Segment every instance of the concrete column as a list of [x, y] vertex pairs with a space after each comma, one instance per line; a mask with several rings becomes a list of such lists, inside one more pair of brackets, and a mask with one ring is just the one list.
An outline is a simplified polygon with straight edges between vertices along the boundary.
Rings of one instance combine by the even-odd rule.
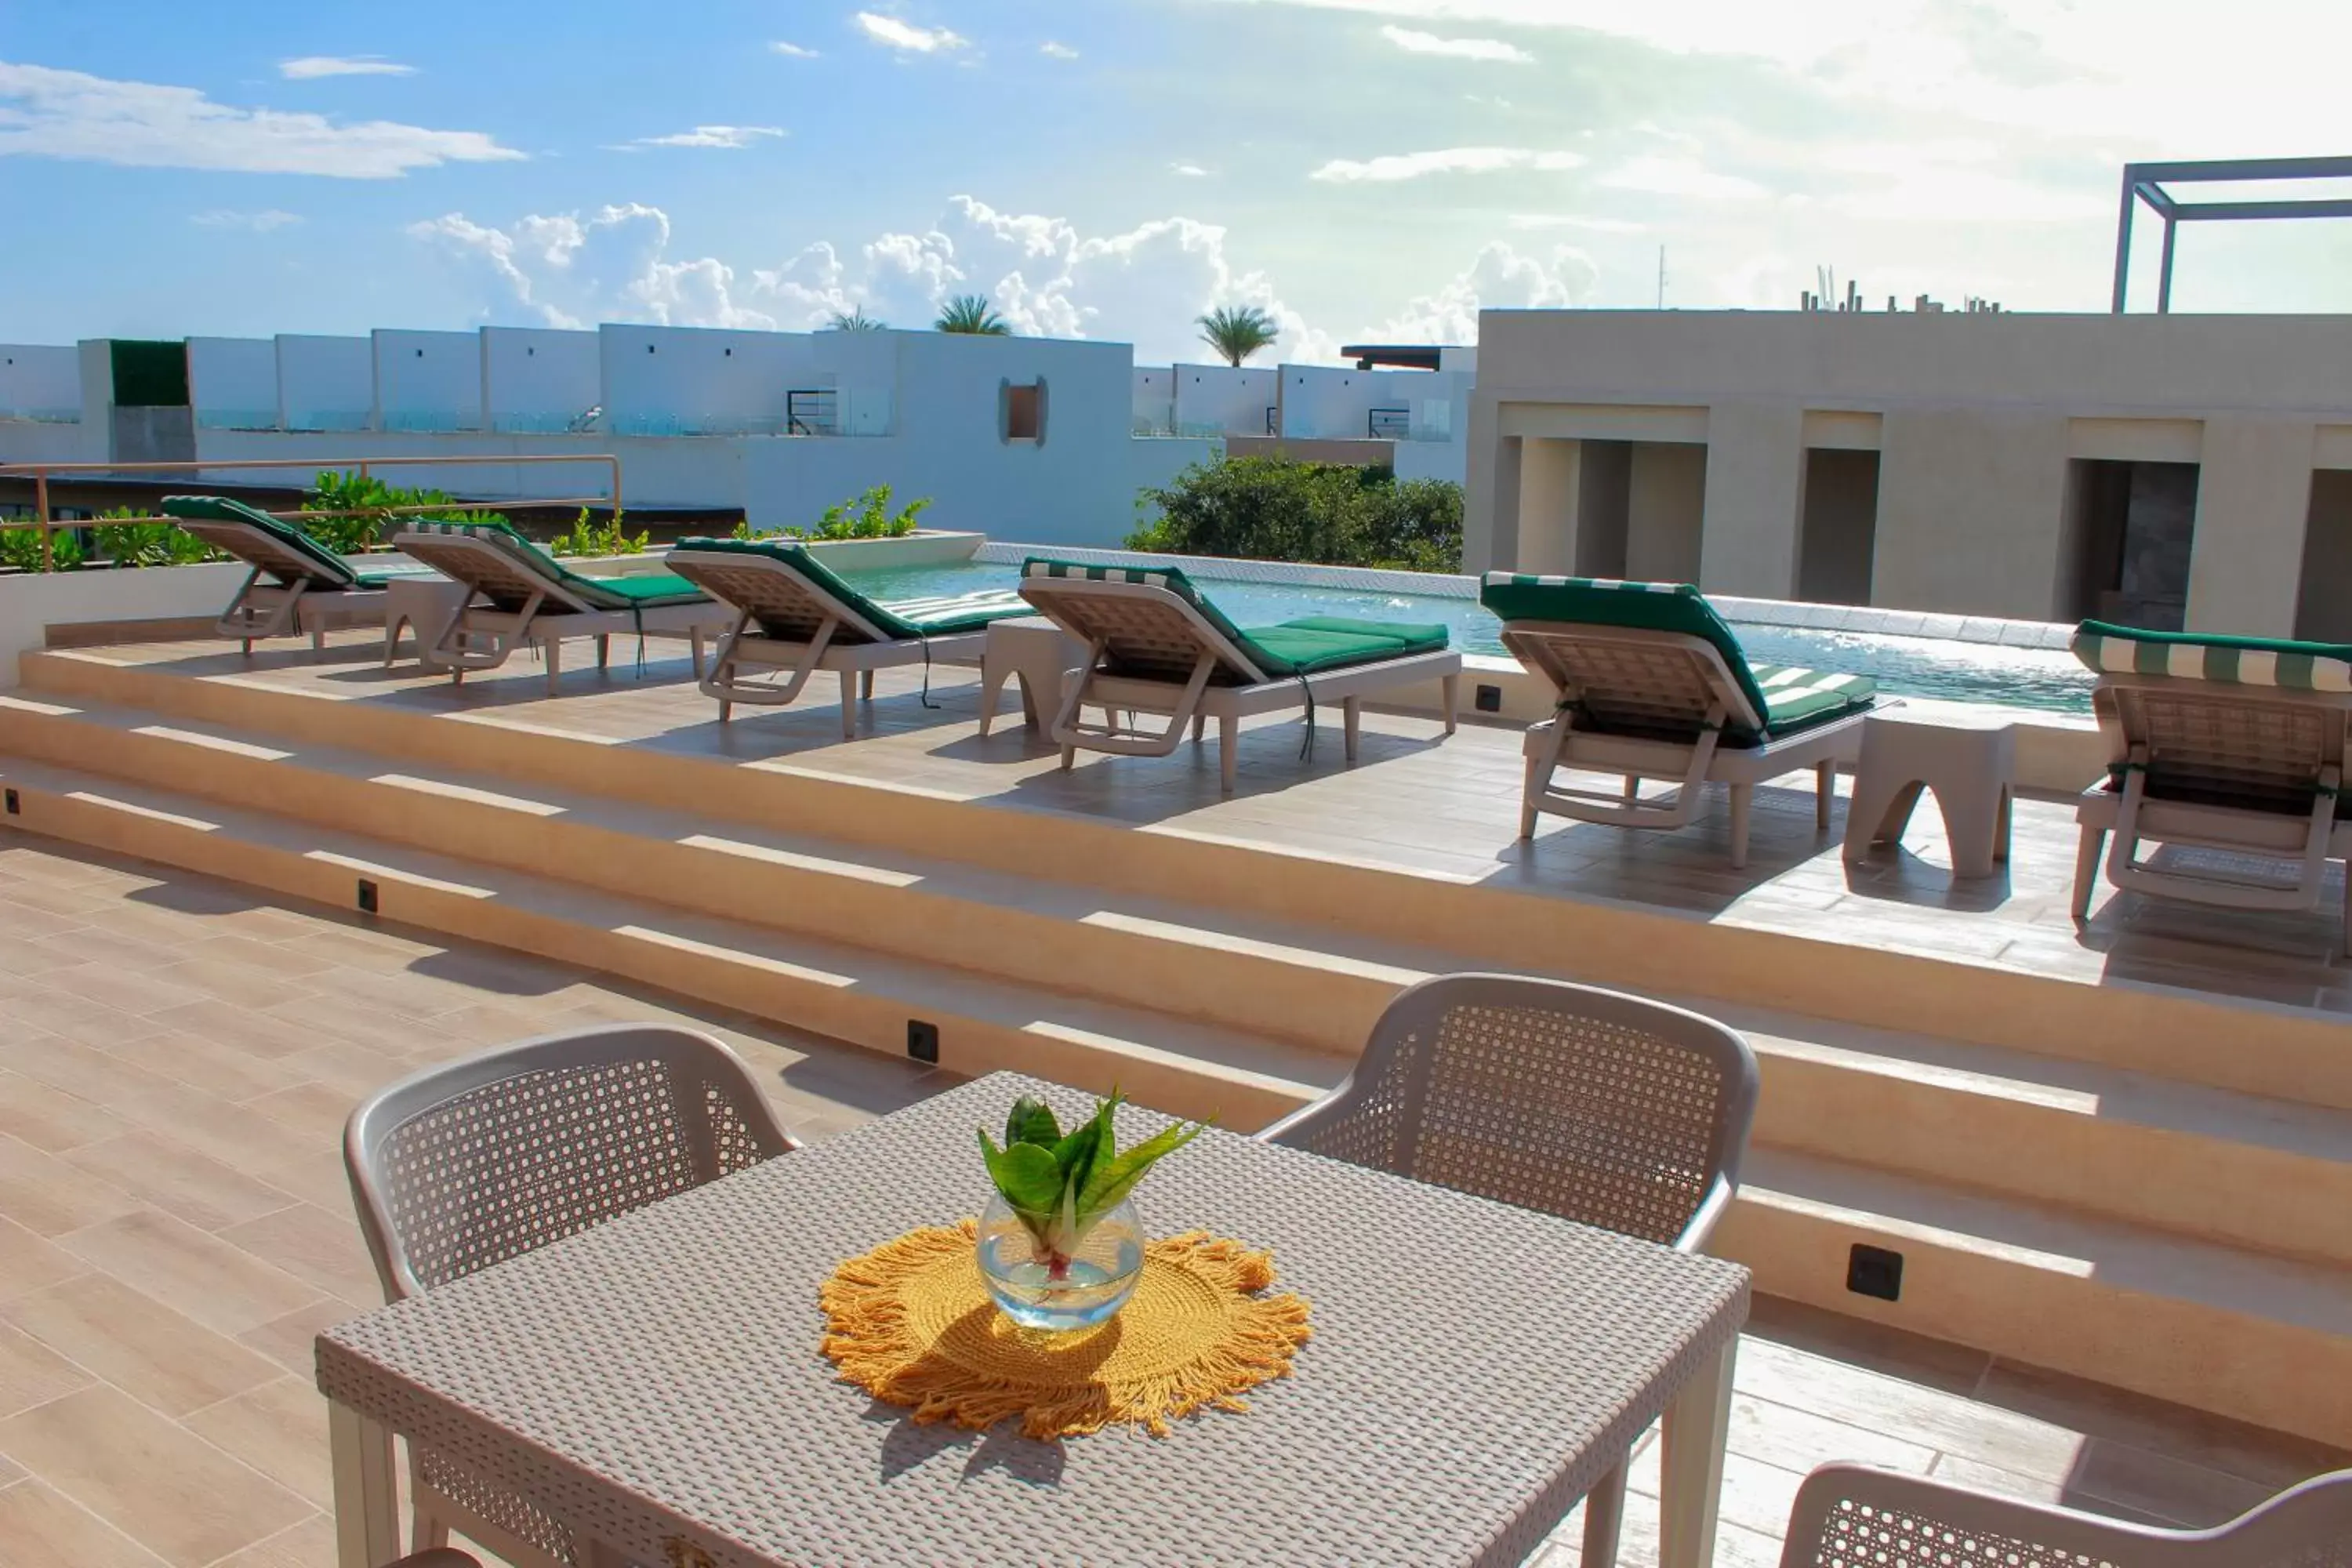
[[1498, 405], [1492, 396], [1479, 396], [1474, 391], [1469, 399], [1465, 457], [1463, 571], [1475, 576], [1496, 569], [1507, 569], [1515, 563], [1517, 509], [1517, 479], [1521, 442], [1500, 436]]
[[1548, 574], [1571, 574], [1575, 569], [1580, 442], [1552, 437], [1526, 437], [1522, 439], [1519, 469], [1516, 570]]
[[2222, 416], [2205, 422], [2185, 625], [2189, 630], [2245, 636], [2292, 637], [2294, 633], [2311, 497], [2315, 431], [2312, 422]]
[[1708, 592], [1786, 600], [1794, 596], [1805, 466], [1802, 406], [1796, 404], [1717, 404], [1710, 407], [1700, 586]]
[[2060, 544], [2065, 521], [2069, 426], [2065, 417], [2055, 413], [1979, 408], [1889, 410], [1884, 418], [1871, 604], [1879, 607], [2032, 619], [2050, 619], [2060, 595]]
[[1693, 443], [1634, 442], [1629, 451], [1624, 576], [1633, 581], [1696, 583], [1700, 579], [1703, 521], [1708, 480], [1706, 448]]

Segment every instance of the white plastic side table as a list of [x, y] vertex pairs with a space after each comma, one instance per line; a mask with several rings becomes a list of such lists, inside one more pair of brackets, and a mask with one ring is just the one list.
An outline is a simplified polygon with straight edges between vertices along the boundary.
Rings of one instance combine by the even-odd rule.
[[1989, 878], [2010, 855], [2015, 746], [2013, 724], [1961, 714], [1935, 716], [1909, 708], [1895, 708], [1866, 717], [1843, 850], [1848, 862], [1863, 861], [1875, 844], [1898, 842], [1924, 789], [1933, 789], [1945, 822], [1955, 878]]
[[995, 620], [988, 625], [982, 656], [979, 710], [979, 733], [988, 735], [1007, 678], [1018, 677], [1024, 724], [1036, 732], [1060, 707], [1066, 679], [1087, 661], [1087, 645], [1042, 616]]
[[438, 668], [429, 654], [466, 606], [471, 590], [465, 585], [436, 574], [394, 578], [387, 583], [384, 618], [383, 666], [394, 664], [404, 625], [415, 635], [417, 660], [427, 668]]

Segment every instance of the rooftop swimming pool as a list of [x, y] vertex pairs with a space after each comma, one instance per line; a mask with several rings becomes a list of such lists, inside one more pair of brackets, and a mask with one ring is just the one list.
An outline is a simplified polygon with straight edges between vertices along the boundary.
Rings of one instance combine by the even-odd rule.
[[[1874, 676], [1886, 694], [2005, 705], [2080, 714], [2088, 713], [2094, 676], [2063, 649], [2009, 647], [1952, 638], [1786, 626], [1737, 619], [1734, 627], [1753, 661]], [[1238, 625], [1245, 627], [1312, 616], [1340, 616], [1444, 624], [1457, 650], [1505, 658], [1498, 622], [1472, 598], [1222, 578], [1197, 584]], [[1019, 570], [1010, 563], [974, 563], [845, 574], [860, 591], [881, 603], [1015, 587]]]

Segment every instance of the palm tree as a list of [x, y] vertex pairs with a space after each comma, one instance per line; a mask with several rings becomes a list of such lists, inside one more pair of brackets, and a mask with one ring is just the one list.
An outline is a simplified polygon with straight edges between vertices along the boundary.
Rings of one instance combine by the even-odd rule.
[[992, 310], [985, 295], [973, 294], [955, 297], [947, 302], [935, 323], [935, 329], [942, 333], [995, 336], [1012, 336], [1011, 329]]
[[824, 330], [848, 331], [875, 331], [887, 330], [887, 323], [866, 315], [860, 304], [847, 311], [836, 310], [828, 321]]
[[1237, 368], [1254, 353], [1275, 344], [1279, 332], [1274, 321], [1265, 310], [1254, 306], [1220, 307], [1196, 319], [1202, 330], [1202, 340]]

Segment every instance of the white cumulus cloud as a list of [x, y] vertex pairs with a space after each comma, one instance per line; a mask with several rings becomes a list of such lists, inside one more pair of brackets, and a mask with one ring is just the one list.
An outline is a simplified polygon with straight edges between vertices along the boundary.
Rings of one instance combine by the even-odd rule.
[[228, 209], [210, 209], [192, 214], [189, 222], [206, 227], [242, 229], [263, 233], [305, 221], [299, 215], [278, 209], [246, 211]]
[[1754, 181], [1708, 169], [1695, 160], [1676, 157], [1643, 156], [1634, 158], [1601, 175], [1601, 184], [1613, 188], [1707, 200], [1751, 200], [1769, 195], [1766, 188]]
[[626, 147], [706, 148], [738, 150], [750, 146], [761, 139], [780, 138], [787, 134], [782, 128], [760, 126], [698, 125], [689, 131], [657, 136], [634, 139]]
[[1505, 241], [1494, 241], [1484, 247], [1467, 268], [1430, 294], [1414, 298], [1378, 330], [1381, 337], [1400, 342], [1470, 344], [1477, 342], [1478, 312], [1483, 309], [1560, 309], [1580, 304], [1590, 298], [1600, 273], [1589, 255], [1568, 246], [1556, 247], [1548, 257], [1524, 254]]
[[416, 68], [390, 60], [377, 54], [344, 57], [322, 56], [301, 57], [281, 60], [278, 66], [280, 76], [290, 80], [353, 76], [407, 76], [416, 74]]
[[1444, 174], [1496, 172], [1518, 169], [1558, 171], [1577, 168], [1586, 161], [1582, 155], [1569, 152], [1493, 146], [1470, 146], [1379, 156], [1367, 160], [1333, 159], [1312, 171], [1309, 178], [1327, 183], [1395, 183]]
[[1080, 52], [1073, 47], [1053, 40], [1047, 40], [1040, 45], [1040, 53], [1049, 58], [1063, 60], [1074, 60], [1080, 58]]
[[905, 53], [930, 54], [954, 51], [967, 47], [970, 40], [944, 27], [927, 29], [888, 16], [861, 10], [853, 16], [853, 23], [874, 43]]
[[1380, 29], [1382, 37], [1399, 48], [1410, 53], [1492, 63], [1532, 64], [1536, 58], [1528, 51], [1504, 40], [1478, 37], [1451, 37], [1387, 24]]
[[772, 52], [789, 58], [819, 58], [819, 51], [785, 40], [773, 40], [769, 46]]
[[144, 167], [308, 174], [349, 178], [389, 178], [448, 163], [517, 160], [525, 156], [482, 132], [436, 130], [383, 121], [343, 123], [320, 115], [232, 107], [215, 102], [196, 89], [113, 79], [71, 70], [0, 62], [0, 156], [40, 156]]
[[1208, 178], [1213, 171], [1196, 163], [1179, 161], [1169, 164], [1170, 172], [1182, 177], [1191, 178]]

